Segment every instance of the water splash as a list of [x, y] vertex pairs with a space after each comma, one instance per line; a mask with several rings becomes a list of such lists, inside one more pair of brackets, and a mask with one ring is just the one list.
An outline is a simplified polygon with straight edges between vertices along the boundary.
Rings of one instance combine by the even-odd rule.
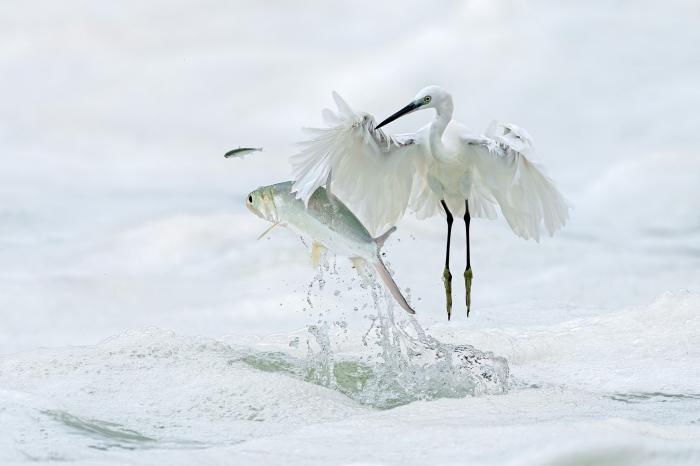
[[[361, 345], [350, 352], [340, 349], [343, 338], [347, 339], [348, 323], [343, 320], [328, 321], [333, 312], [321, 313], [316, 323], [307, 327], [306, 358], [296, 358], [284, 353], [259, 353], [242, 360], [261, 370], [275, 369], [338, 391], [363, 404], [383, 409], [395, 407], [418, 400], [428, 400], [447, 397], [451, 398], [490, 393], [506, 393], [509, 383], [509, 369], [506, 359], [465, 344], [457, 345], [441, 342], [427, 333], [415, 318], [400, 311], [401, 318], [395, 318], [393, 298], [370, 276], [366, 274], [360, 285], [370, 293], [374, 313], [366, 315], [370, 327], [360, 334]], [[319, 272], [308, 287], [307, 300], [311, 304], [323, 290], [329, 283], [342, 286], [342, 279], [329, 280], [337, 273], [327, 265], [321, 267], [327, 273]], [[312, 303], [311, 308], [318, 310], [320, 306]]]

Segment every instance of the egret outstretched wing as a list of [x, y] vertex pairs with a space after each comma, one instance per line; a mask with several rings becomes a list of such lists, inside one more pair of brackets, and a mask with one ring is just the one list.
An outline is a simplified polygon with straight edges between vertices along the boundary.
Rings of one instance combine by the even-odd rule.
[[390, 136], [375, 128], [376, 123], [372, 115], [353, 111], [337, 93], [332, 93], [338, 108], [337, 113], [327, 109], [322, 112], [328, 128], [308, 128], [312, 138], [302, 143], [302, 151], [291, 157], [294, 181], [293, 190], [306, 203], [315, 190], [331, 179], [333, 193], [349, 206], [371, 232], [376, 233], [396, 223], [405, 212], [411, 195], [414, 179], [424, 173], [428, 154], [424, 136], [420, 133], [398, 136]]
[[464, 134], [461, 138], [464, 166], [473, 173], [472, 182], [462, 184], [463, 193], [468, 199], [474, 189], [485, 190], [496, 201], [512, 230], [521, 237], [538, 241], [542, 227], [550, 236], [565, 224], [569, 216], [569, 206], [550, 178], [543, 173], [540, 167], [527, 158], [534, 152], [531, 138], [525, 130], [514, 125], [495, 122], [490, 125], [485, 136], [475, 137]]

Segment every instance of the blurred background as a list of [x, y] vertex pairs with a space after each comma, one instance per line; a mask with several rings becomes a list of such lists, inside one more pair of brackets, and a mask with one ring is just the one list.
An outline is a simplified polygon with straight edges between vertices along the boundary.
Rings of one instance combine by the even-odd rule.
[[[276, 231], [267, 240], [254, 240], [268, 226], [244, 209], [243, 198], [255, 187], [290, 178], [288, 159], [303, 136], [300, 127], [319, 125], [321, 108], [332, 105], [331, 91], [336, 90], [355, 108], [383, 118], [404, 106], [422, 86], [438, 83], [454, 94], [456, 119], [480, 132], [494, 119], [517, 123], [534, 135], [538, 158], [574, 206], [566, 230], [538, 244], [517, 239], [503, 221], [473, 221], [474, 315], [468, 320], [456, 305], [457, 327], [507, 327], [516, 321], [549, 322], [648, 302], [665, 291], [687, 288], [697, 292], [700, 281], [700, 157], [697, 143], [700, 126], [700, 4], [696, 1], [479, 1], [415, 2], [244, 2], [240, 1], [2, 2], [0, 15], [0, 354], [44, 346], [93, 343], [127, 329], [156, 326], [181, 333], [211, 336], [284, 332], [305, 326], [310, 310], [304, 310], [307, 286], [314, 274], [305, 246], [290, 232]], [[441, 280], [445, 223], [440, 217], [422, 223], [408, 217], [386, 249], [400, 285], [409, 289], [423, 325], [445, 321]], [[415, 131], [432, 117], [425, 111], [397, 120], [391, 131]], [[262, 146], [266, 151], [238, 160], [224, 160], [223, 153], [237, 146]], [[348, 285], [333, 306], [351, 310], [360, 291]], [[463, 232], [459, 224], [453, 257], [454, 270], [463, 270]], [[462, 303], [463, 286], [455, 284], [455, 303]], [[351, 273], [345, 260], [337, 260], [344, 273]]]

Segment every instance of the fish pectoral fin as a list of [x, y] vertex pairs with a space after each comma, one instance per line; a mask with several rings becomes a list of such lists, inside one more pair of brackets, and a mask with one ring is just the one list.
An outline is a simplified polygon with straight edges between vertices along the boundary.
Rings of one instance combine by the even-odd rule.
[[321, 244], [314, 240], [312, 244], [311, 251], [311, 258], [313, 267], [316, 268], [318, 267], [320, 263], [321, 257], [326, 248]]
[[281, 222], [275, 222], [268, 228], [260, 234], [257, 238], [257, 240], [258, 240], [262, 239], [265, 236], [277, 226], [281, 224]]

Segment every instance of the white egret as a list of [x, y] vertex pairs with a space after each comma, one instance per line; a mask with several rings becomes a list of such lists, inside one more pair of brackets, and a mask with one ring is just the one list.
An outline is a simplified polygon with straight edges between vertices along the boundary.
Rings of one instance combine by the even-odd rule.
[[[307, 202], [317, 188], [324, 185], [340, 198], [352, 209], [372, 233], [376, 234], [395, 224], [409, 208], [421, 220], [443, 211], [447, 219], [447, 243], [443, 281], [445, 288], [448, 320], [452, 309], [450, 261], [449, 257], [453, 216], [463, 216], [466, 230], [466, 259], [465, 278], [467, 316], [471, 307], [471, 284], [473, 276], [470, 259], [469, 229], [471, 217], [496, 218], [498, 207], [514, 233], [525, 239], [539, 240], [541, 229], [551, 235], [568, 220], [568, 205], [553, 183], [528, 157], [533, 151], [532, 140], [526, 131], [516, 125], [493, 122], [484, 135], [476, 136], [452, 119], [453, 104], [451, 95], [438, 86], [430, 86], [421, 90], [409, 104], [377, 125], [371, 115], [355, 111], [336, 93], [332, 93], [339, 111], [324, 110], [323, 115], [328, 127], [319, 129], [310, 128], [313, 138], [302, 143], [302, 151], [291, 158], [295, 183], [293, 188], [299, 198]], [[435, 108], [434, 120], [414, 133], [392, 136], [386, 134], [380, 128], [401, 117], [417, 110]]]

